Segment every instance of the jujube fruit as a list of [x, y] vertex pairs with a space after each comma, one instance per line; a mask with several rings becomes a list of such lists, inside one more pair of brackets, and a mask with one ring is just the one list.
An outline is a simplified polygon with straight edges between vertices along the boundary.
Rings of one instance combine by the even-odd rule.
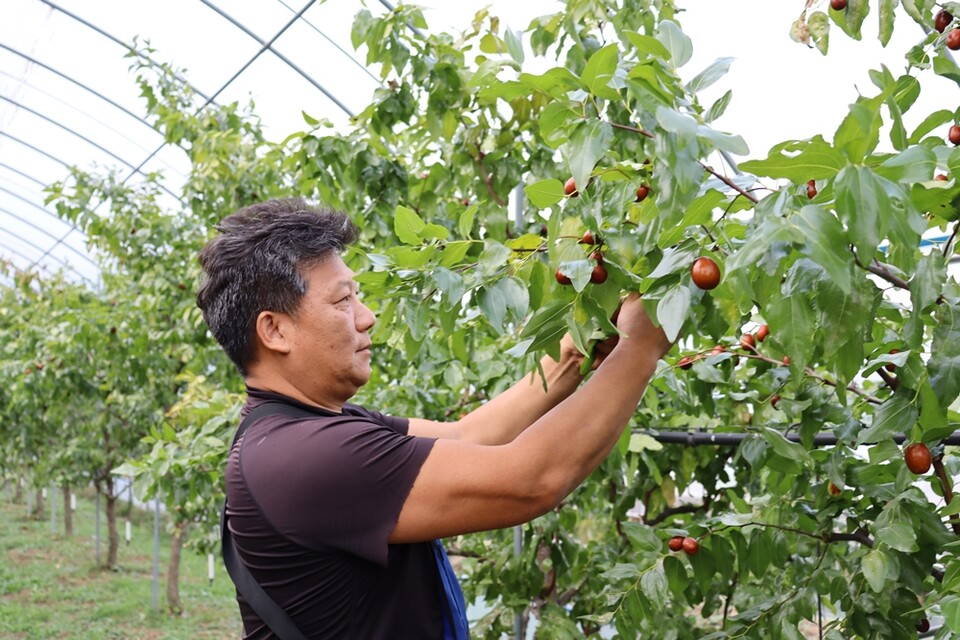
[[691, 268], [691, 274], [694, 284], [699, 288], [703, 290], [709, 290], [713, 289], [719, 285], [721, 277], [720, 270], [716, 263], [710, 257], [699, 257], [694, 262]]
[[813, 199], [818, 193], [815, 180], [809, 180], [807, 183], [807, 195], [808, 199]]
[[687, 370], [691, 368], [693, 363], [694, 362], [692, 358], [688, 356], [683, 356], [678, 362], [678, 366], [682, 369]]
[[590, 245], [595, 245], [597, 246], [602, 245], [602, 239], [599, 238], [599, 236], [595, 236], [590, 230], [587, 230], [582, 237], [578, 242], [581, 244]]
[[576, 197], [579, 195], [574, 178], [570, 177], [566, 182], [564, 186], [564, 192], [567, 196], [572, 197]]
[[680, 551], [683, 547], [683, 543], [684, 539], [683, 536], [674, 536], [669, 539], [668, 543], [668, 547], [670, 550], [675, 552]]
[[778, 394], [773, 394], [770, 398], [770, 403], [773, 408], [776, 408], [778, 404], [782, 397]]
[[904, 458], [907, 466], [910, 471], [918, 475], [926, 473], [930, 469], [932, 462], [932, 457], [929, 449], [926, 444], [921, 442], [910, 444], [904, 451]]
[[831, 0], [830, 5], [835, 11], [842, 11], [846, 9], [847, 5], [847, 0]]
[[954, 28], [947, 34], [946, 39], [946, 43], [947, 47], [951, 50], [956, 50], [960, 49], [960, 29]]
[[830, 481], [828, 485], [828, 492], [830, 495], [835, 497], [840, 495], [842, 491], [836, 484]]
[[948, 181], [949, 179], [947, 175], [943, 174], [938, 174], [935, 176], [935, 180], [940, 181]]
[[954, 145], [960, 145], [960, 125], [955, 125], [951, 126], [948, 132], [948, 138], [950, 142]]
[[769, 334], [769, 329], [768, 325], [764, 324], [758, 328], [755, 336], [758, 342], [763, 342]]
[[935, 16], [935, 28], [939, 33], [943, 33], [948, 25], [949, 26], [953, 20], [952, 14], [945, 10], [940, 10]]
[[685, 537], [682, 541], [682, 548], [684, 552], [691, 556], [697, 554], [699, 550], [699, 542], [695, 539], [691, 537]]
[[558, 283], [562, 285], [571, 285], [571, 279], [559, 269], [556, 270], [555, 276]]
[[755, 350], [756, 342], [753, 334], [743, 334], [740, 340], [740, 346], [746, 350], [751, 351]]
[[642, 185], [637, 188], [636, 193], [636, 202], [640, 202], [644, 200], [649, 194], [649, 187], [645, 185]]
[[600, 284], [604, 283], [607, 279], [608, 273], [605, 267], [601, 264], [597, 264], [593, 269], [590, 279], [591, 283], [596, 284]]
[[927, 633], [930, 629], [930, 624], [929, 619], [925, 618], [921, 618], [915, 625], [916, 629], [919, 633]]

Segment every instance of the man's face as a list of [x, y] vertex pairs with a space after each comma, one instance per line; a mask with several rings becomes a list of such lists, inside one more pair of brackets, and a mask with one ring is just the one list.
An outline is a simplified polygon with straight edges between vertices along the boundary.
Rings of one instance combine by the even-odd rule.
[[376, 323], [373, 313], [357, 297], [357, 284], [353, 279], [353, 273], [338, 255], [333, 255], [303, 272], [308, 287], [299, 310], [292, 319], [294, 329], [292, 337], [291, 366], [295, 369], [291, 373], [301, 378], [295, 383], [308, 397], [322, 405], [339, 409], [370, 377], [371, 340], [367, 332]]

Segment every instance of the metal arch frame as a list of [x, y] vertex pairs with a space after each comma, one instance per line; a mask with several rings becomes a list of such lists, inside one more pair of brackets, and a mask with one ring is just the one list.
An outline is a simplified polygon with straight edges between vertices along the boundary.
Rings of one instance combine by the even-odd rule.
[[[261, 50], [226, 82], [216, 93], [209, 97], [191, 84], [183, 77], [175, 73], [175, 77], [183, 82], [205, 100], [201, 108], [205, 107], [214, 102], [215, 98], [221, 93], [248, 67], [265, 51], [269, 49], [288, 65], [299, 73], [332, 101], [352, 117], [353, 115], [345, 106], [317, 82], [283, 55], [270, 48], [272, 44], [312, 6], [316, 0], [308, 0], [307, 4], [298, 12], [268, 42], [264, 42], [233, 18], [218, 8], [205, 2], [214, 11], [245, 32], [261, 44]], [[55, 4], [49, 0], [40, 0], [50, 7], [65, 14], [105, 37], [155, 64], [156, 62], [141, 52], [137, 51], [106, 31]], [[142, 169], [146, 163], [159, 153], [168, 143], [164, 143], [151, 153], [122, 180], [123, 184]], [[37, 259], [42, 260], [56, 246], [62, 242], [62, 237], [46, 252]]]
[[281, 53], [272, 47], [273, 43], [289, 29], [317, 0], [310, 0], [268, 41], [264, 41], [252, 31], [230, 15], [215, 5], [209, 0], [200, 0], [203, 4], [242, 31], [252, 39], [261, 45], [260, 50], [229, 79], [213, 96], [213, 99], [224, 90], [255, 61], [266, 51], [270, 51], [320, 91], [330, 100], [350, 117], [354, 117], [354, 113], [311, 76]]
[[[20, 103], [6, 96], [0, 95], [0, 99], [12, 104], [17, 108], [25, 111], [69, 133], [111, 157], [121, 163], [128, 168], [133, 169], [135, 173], [143, 174], [139, 166], [135, 168], [133, 164], [96, 142], [73, 129], [34, 109]], [[166, 192], [173, 197], [182, 203], [182, 198], [165, 186], [161, 184], [160, 189]]]
[[[69, 234], [80, 230], [70, 229], [64, 236], [60, 237], [41, 227], [34, 224], [30, 221], [7, 209], [0, 207], [1, 212], [23, 222], [36, 230], [40, 233], [47, 236], [61, 244], [92, 265], [99, 268], [98, 264], [88, 256], [81, 253], [78, 250], [62, 242]], [[44, 257], [51, 255], [50, 251], [53, 247], [43, 253], [33, 264], [37, 263]]]
[[71, 83], [93, 95], [140, 122], [152, 130], [156, 131], [151, 124], [144, 118], [136, 114], [120, 104], [89, 86], [46, 64], [29, 55], [0, 42], [0, 48], [20, 57], [32, 64], [52, 73], [57, 76]]
[[[73, 19], [127, 50], [148, 61], [152, 64], [159, 65], [156, 61], [144, 53], [134, 48], [129, 44], [124, 42], [119, 38], [64, 8], [49, 0], [39, 0], [43, 3], [55, 10]], [[205, 94], [179, 74], [175, 74], [178, 80], [183, 82], [202, 98], [207, 99]]]
[[[382, 81], [373, 74], [370, 71], [365, 65], [360, 62], [344, 49], [311, 21], [301, 17], [302, 22], [309, 27], [350, 60], [362, 71], [378, 84], [382, 85]], [[283, 0], [276, 0], [291, 12], [291, 13], [296, 11]]]

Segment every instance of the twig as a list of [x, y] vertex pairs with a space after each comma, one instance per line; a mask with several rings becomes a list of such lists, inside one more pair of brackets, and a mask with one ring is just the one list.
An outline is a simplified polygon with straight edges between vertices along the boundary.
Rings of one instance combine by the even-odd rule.
[[508, 204], [493, 190], [492, 180], [486, 170], [482, 157], [478, 157], [475, 161], [480, 173], [482, 179], [486, 187], [487, 191], [493, 199], [499, 206], [504, 207]]
[[945, 258], [948, 256], [950, 247], [953, 242], [956, 238], [958, 233], [960, 230], [960, 221], [956, 222], [954, 228], [954, 229], [951, 235], [948, 239], [943, 248], [943, 255]]
[[647, 137], [651, 139], [655, 137], [654, 134], [644, 129], [639, 128], [614, 122], [608, 121], [611, 126], [615, 128], [636, 133]]
[[899, 380], [889, 374], [881, 367], [881, 368], [876, 371], [891, 390], [896, 391], [899, 385]]
[[[946, 504], [950, 504], [953, 498], [952, 483], [947, 473], [943, 464], [943, 454], [936, 456], [933, 460], [933, 465], [935, 473], [940, 482]], [[960, 523], [953, 517], [951, 524], [952, 529], [956, 535], [960, 535]]]
[[749, 200], [756, 205], [759, 201], [753, 194], [736, 184], [726, 176], [718, 173], [713, 169], [702, 162], [700, 162], [701, 167], [709, 173], [736, 191], [741, 195]]
[[851, 246], [851, 251], [854, 255], [855, 263], [860, 267], [901, 289], [909, 289], [909, 283], [893, 273], [884, 265], [875, 259], [869, 265], [865, 266], [861, 263], [858, 257]]
[[668, 507], [652, 518], [647, 519], [645, 514], [643, 520], [644, 524], [652, 527], [659, 524], [672, 516], [687, 513], [695, 513], [709, 509], [711, 502], [711, 497], [705, 497], [702, 505], [683, 505], [675, 507]]
[[721, 628], [722, 629], [726, 628], [729, 608], [733, 597], [736, 586], [738, 581], [739, 573], [735, 573], [733, 577], [724, 603], [723, 614]]

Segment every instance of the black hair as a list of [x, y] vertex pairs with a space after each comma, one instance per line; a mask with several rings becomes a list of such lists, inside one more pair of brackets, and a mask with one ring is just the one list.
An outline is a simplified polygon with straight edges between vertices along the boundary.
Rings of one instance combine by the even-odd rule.
[[312, 205], [302, 198], [286, 198], [257, 203], [243, 208], [223, 219], [215, 228], [220, 232], [200, 252], [199, 259], [204, 275], [195, 299], [211, 332], [243, 376], [248, 375], [248, 368], [255, 358], [255, 325], [258, 314], [267, 310], [295, 315], [308, 288], [303, 272], [357, 240], [358, 229], [345, 214], [328, 208]]

